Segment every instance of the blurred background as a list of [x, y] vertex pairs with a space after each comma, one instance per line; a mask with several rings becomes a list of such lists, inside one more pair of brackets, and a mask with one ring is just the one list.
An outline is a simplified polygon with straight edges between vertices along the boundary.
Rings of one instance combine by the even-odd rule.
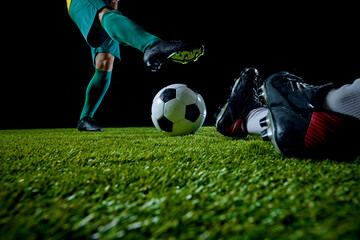
[[[238, 77], [241, 70], [247, 67], [257, 67], [263, 80], [277, 71], [288, 71], [298, 75], [311, 84], [321, 84], [332, 82], [337, 86], [351, 82], [360, 77], [360, 66], [359, 62], [360, 50], [358, 31], [359, 23], [355, 5], [347, 5], [336, 2], [325, 5], [310, 5], [303, 3], [273, 4], [255, 1], [247, 2], [215, 2], [187, 0], [179, 1], [140, 1], [120, 0], [120, 11], [150, 32], [165, 40], [178, 40], [199, 42], [205, 45], [205, 55], [197, 62], [188, 65], [172, 64], [164, 65], [160, 72], [152, 73], [144, 66], [142, 53], [135, 49], [128, 47], [121, 47], [122, 62], [116, 61], [110, 88], [95, 116], [102, 127], [152, 126], [151, 117], [151, 106], [153, 97], [161, 88], [174, 83], [183, 83], [197, 90], [203, 96], [209, 113], [204, 125], [214, 125], [215, 121], [213, 115], [217, 112], [218, 106], [224, 104], [229, 96], [234, 78]], [[94, 72], [89, 48], [76, 26], [68, 16], [65, 0], [61, 1], [47, 1], [46, 5], [37, 5], [22, 6], [18, 11], [14, 11], [14, 18], [8, 18], [3, 21], [3, 71], [0, 90], [0, 129], [21, 128], [40, 128], [71, 127], [75, 128], [84, 102], [85, 89]]]

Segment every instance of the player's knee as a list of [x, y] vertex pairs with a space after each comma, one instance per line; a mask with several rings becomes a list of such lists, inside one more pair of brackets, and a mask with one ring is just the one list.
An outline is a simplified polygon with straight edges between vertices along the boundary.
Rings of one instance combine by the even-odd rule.
[[116, 6], [116, 8], [114, 7], [113, 9], [105, 7], [105, 8], [102, 9], [98, 14], [98, 18], [101, 24], [102, 24], [103, 15], [107, 12], [109, 11], [116, 12], [121, 15], [122, 15], [120, 11], [116, 9], [118, 8]]
[[107, 71], [112, 71], [115, 57], [112, 55], [108, 53], [98, 53], [96, 57], [95, 58], [95, 67], [100, 70]]

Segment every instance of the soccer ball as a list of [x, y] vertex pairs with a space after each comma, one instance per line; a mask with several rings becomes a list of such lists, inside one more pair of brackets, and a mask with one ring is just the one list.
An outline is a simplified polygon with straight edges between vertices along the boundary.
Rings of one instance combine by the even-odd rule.
[[157, 129], [163, 132], [167, 135], [174, 136], [192, 134], [196, 133], [202, 126], [206, 117], [206, 109], [204, 101], [200, 94], [192, 90], [184, 84], [172, 84], [160, 90], [156, 95], [153, 100], [151, 112], [153, 112], [151, 116], [153, 123]]

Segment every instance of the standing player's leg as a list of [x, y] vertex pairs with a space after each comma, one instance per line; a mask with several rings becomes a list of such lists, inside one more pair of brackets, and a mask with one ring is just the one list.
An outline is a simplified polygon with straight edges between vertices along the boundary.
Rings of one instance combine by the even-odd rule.
[[111, 76], [115, 57], [109, 53], [98, 53], [95, 58], [95, 72], [92, 78], [87, 87], [85, 101], [78, 124], [77, 128], [81, 131], [103, 131], [103, 129], [99, 127], [97, 123], [93, 118], [94, 115], [105, 95], [109, 87], [111, 80]]

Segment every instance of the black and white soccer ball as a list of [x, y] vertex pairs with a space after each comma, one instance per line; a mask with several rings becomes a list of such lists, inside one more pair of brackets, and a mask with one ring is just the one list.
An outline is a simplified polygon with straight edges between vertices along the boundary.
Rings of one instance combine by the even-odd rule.
[[160, 90], [156, 95], [153, 100], [151, 112], [153, 112], [151, 116], [153, 123], [157, 129], [163, 132], [167, 135], [174, 136], [181, 135], [194, 134], [200, 129], [204, 122], [206, 117], [206, 108], [205, 103], [201, 95], [183, 84], [172, 84]]

